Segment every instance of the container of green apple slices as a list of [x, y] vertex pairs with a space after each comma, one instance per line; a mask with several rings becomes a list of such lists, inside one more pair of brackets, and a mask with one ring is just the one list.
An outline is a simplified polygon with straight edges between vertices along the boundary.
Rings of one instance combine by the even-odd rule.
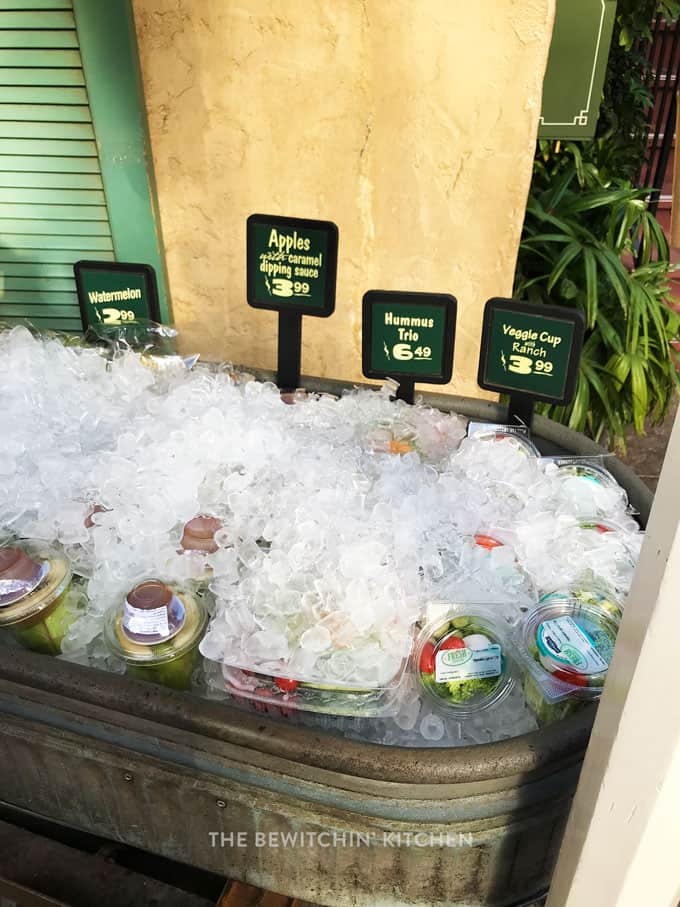
[[45, 654], [60, 655], [62, 642], [71, 625], [78, 616], [77, 610], [69, 609], [68, 594], [73, 578], [73, 572], [70, 564], [64, 557], [37, 541], [23, 540], [0, 548], [0, 629], [7, 629], [24, 648]]
[[105, 637], [110, 651], [125, 662], [127, 674], [174, 689], [185, 690], [190, 688], [193, 674], [200, 662], [199, 644], [204, 634], [207, 623], [207, 613], [202, 603], [188, 591], [168, 585], [157, 579], [150, 579], [137, 584], [128, 594], [125, 600], [108, 611], [104, 623]]
[[501, 702], [510, 692], [514, 684], [514, 665], [503, 624], [490, 613], [481, 608], [462, 605], [439, 615], [428, 623], [419, 636], [415, 652], [418, 677], [421, 685], [430, 698], [441, 707], [461, 717], [470, 717]]

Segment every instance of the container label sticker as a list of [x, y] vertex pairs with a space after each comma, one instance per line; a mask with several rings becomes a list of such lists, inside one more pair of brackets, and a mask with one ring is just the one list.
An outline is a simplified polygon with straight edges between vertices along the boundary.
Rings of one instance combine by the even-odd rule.
[[165, 606], [154, 609], [143, 609], [135, 608], [126, 601], [123, 618], [123, 627], [129, 633], [135, 635], [168, 637], [170, 633], [168, 618], [168, 610]]
[[474, 650], [467, 648], [440, 651], [436, 653], [435, 670], [435, 679], [437, 683], [487, 678], [492, 678], [500, 676], [502, 668], [501, 661], [501, 645], [495, 644], [483, 649]]
[[564, 616], [545, 621], [539, 625], [537, 632], [537, 643], [540, 654], [562, 665], [568, 666], [582, 674], [596, 674], [605, 672], [608, 668], [612, 652], [611, 642], [606, 634], [592, 624], [592, 636], [571, 617]]

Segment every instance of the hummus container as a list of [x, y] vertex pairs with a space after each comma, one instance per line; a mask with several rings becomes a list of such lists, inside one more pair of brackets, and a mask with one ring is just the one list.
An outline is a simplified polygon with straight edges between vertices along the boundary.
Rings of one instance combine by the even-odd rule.
[[254, 710], [288, 718], [296, 712], [306, 712], [351, 717], [382, 717], [396, 714], [399, 707], [399, 692], [405, 666], [389, 685], [383, 688], [365, 689], [313, 684], [282, 677], [271, 676], [213, 663], [208, 673], [208, 682], [214, 688], [226, 692], [236, 699], [249, 702]]

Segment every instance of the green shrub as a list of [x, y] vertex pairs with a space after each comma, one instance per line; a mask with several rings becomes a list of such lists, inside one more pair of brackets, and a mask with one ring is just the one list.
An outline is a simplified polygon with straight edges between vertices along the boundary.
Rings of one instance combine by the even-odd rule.
[[585, 162], [577, 145], [569, 142], [558, 157], [553, 153], [537, 158], [531, 196], [528, 203], [515, 286], [515, 295], [539, 303], [577, 307], [585, 313], [587, 329], [575, 400], [569, 407], [545, 406], [542, 412], [598, 440], [606, 438], [623, 444], [626, 427], [631, 424], [642, 434], [646, 417], [661, 420], [680, 385], [670, 343], [680, 327], [680, 319], [668, 306], [668, 246], [662, 228], [648, 210], [644, 190], [633, 188], [627, 181], [612, 179], [604, 184], [592, 162]]
[[610, 58], [597, 137], [589, 143], [542, 142], [538, 144], [513, 294], [534, 302], [580, 308], [586, 316], [587, 330], [575, 399], [568, 407], [543, 406], [538, 409], [553, 418], [600, 441], [625, 446], [625, 431], [631, 425], [642, 435], [646, 419], [662, 420], [680, 386], [671, 342], [680, 328], [680, 319], [669, 306], [669, 247], [659, 223], [647, 208], [648, 191], [634, 187], [646, 150], [647, 122], [652, 99], [645, 85], [647, 63], [635, 40], [651, 38], [650, 25], [655, 12], [672, 18], [680, 14], [680, 0], [619, 0], [615, 38]]

